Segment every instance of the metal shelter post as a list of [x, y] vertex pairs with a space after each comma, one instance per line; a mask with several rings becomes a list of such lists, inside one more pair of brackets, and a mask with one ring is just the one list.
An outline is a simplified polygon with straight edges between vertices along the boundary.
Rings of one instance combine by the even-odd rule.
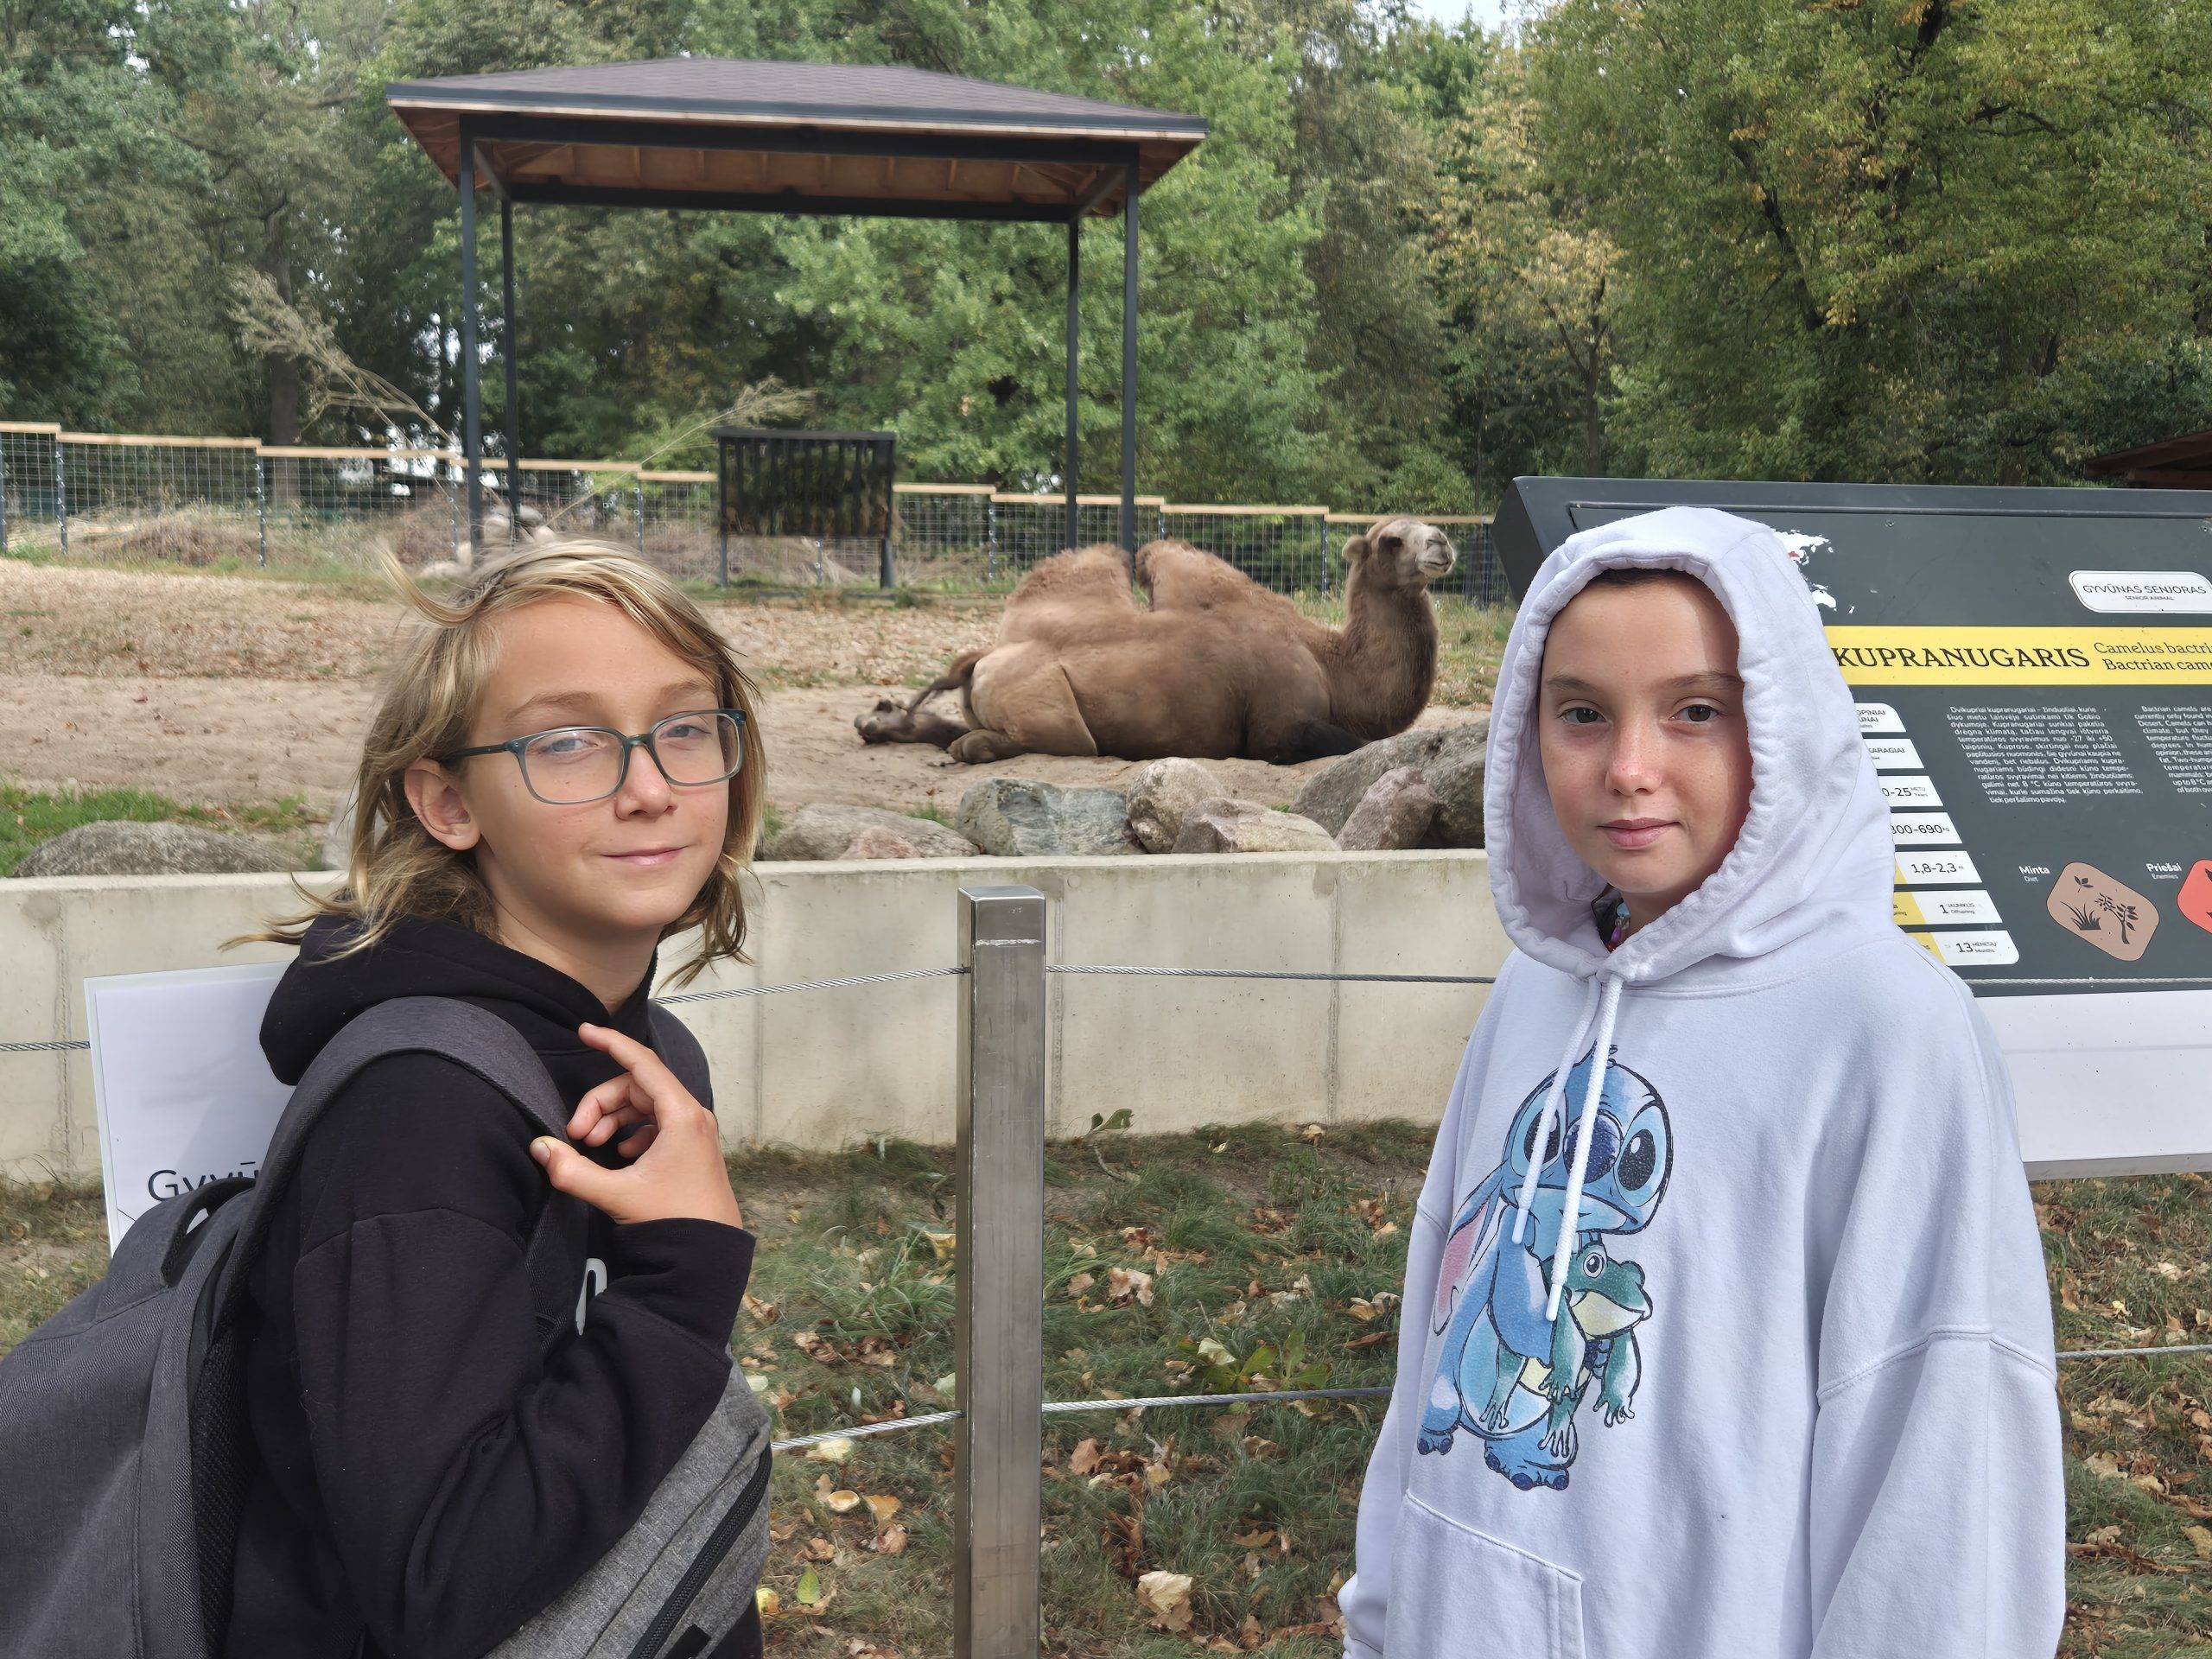
[[960, 1659], [1035, 1659], [1039, 1645], [1039, 1580], [1041, 1516], [1042, 1323], [1046, 1052], [1046, 898], [1031, 887], [991, 885], [961, 887], [958, 909], [958, 983], [957, 1184], [958, 1363], [955, 1487], [955, 1651]]
[[1124, 286], [1122, 315], [1122, 494], [1119, 524], [1120, 541], [1124, 550], [1134, 553], [1135, 474], [1140, 178], [1138, 162], [1132, 158], [1124, 168]]
[[515, 293], [512, 201], [503, 189], [500, 199], [505, 410], [505, 429], [506, 460], [509, 544], [518, 541], [521, 523], [521, 499], [519, 470], [518, 366], [518, 332]]
[[463, 374], [463, 448], [469, 556], [473, 559], [481, 550], [483, 516], [480, 471], [480, 415], [478, 365], [478, 303], [476, 265], [475, 135], [471, 123], [464, 118], [460, 123], [458, 181], [461, 207], [461, 342]]
[[1065, 531], [1064, 546], [1071, 549], [1078, 544], [1078, 294], [1079, 245], [1082, 216], [1079, 213], [1067, 225], [1067, 280], [1065, 337]]

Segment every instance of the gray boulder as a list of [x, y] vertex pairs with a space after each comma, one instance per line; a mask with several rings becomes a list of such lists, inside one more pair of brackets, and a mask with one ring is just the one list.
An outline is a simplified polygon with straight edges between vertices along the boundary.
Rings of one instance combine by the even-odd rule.
[[1395, 850], [1421, 847], [1430, 831], [1440, 805], [1419, 770], [1401, 766], [1383, 774], [1366, 793], [1336, 836], [1337, 844], [1345, 850]]
[[1385, 773], [1406, 766], [1421, 772], [1440, 805], [1427, 844], [1443, 847], [1478, 848], [1484, 845], [1482, 803], [1488, 720], [1487, 715], [1459, 725], [1416, 728], [1363, 747], [1308, 779], [1294, 802], [1293, 810], [1334, 832], [1340, 831], [1362, 798]]
[[321, 841], [319, 857], [319, 868], [327, 870], [349, 870], [357, 802], [358, 782], [349, 784], [331, 819]]
[[1312, 820], [1249, 800], [1216, 798], [1195, 804], [1185, 816], [1178, 838], [1171, 850], [1178, 854], [1337, 851], [1336, 844], [1327, 830]]
[[1190, 759], [1171, 758], [1151, 761], [1137, 775], [1129, 791], [1128, 821], [1130, 828], [1147, 852], [1166, 852], [1173, 847], [1189, 809], [1201, 800], [1221, 798], [1225, 794], [1220, 780], [1205, 766]]
[[973, 841], [944, 825], [881, 808], [831, 804], [810, 804], [799, 807], [764, 848], [761, 856], [767, 861], [828, 861], [845, 858], [856, 836], [871, 828], [887, 830], [914, 849], [923, 857], [973, 857], [980, 851]]
[[245, 837], [180, 823], [104, 821], [77, 826], [39, 844], [17, 866], [14, 874], [22, 877], [101, 875], [191, 874], [297, 871], [307, 868], [272, 846]]
[[1072, 787], [1021, 779], [996, 778], [976, 785], [963, 795], [957, 817], [960, 830], [990, 855], [1026, 857], [1136, 855], [1143, 850], [1128, 827], [1129, 798], [1121, 791], [1092, 787]]

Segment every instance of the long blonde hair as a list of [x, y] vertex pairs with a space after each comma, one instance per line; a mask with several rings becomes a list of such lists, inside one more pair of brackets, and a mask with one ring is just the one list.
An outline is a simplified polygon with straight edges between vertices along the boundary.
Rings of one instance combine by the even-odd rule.
[[687, 985], [717, 958], [749, 962], [742, 949], [747, 918], [742, 887], [765, 810], [765, 757], [756, 715], [757, 693], [726, 643], [694, 603], [658, 569], [618, 548], [582, 540], [531, 546], [476, 569], [446, 601], [427, 593], [388, 549], [378, 554], [383, 572], [414, 613], [365, 739], [357, 778], [347, 883], [327, 898], [292, 883], [308, 909], [223, 942], [223, 949], [250, 942], [298, 945], [316, 918], [334, 914], [361, 925], [333, 957], [373, 947], [402, 916], [443, 919], [496, 938], [492, 899], [471, 858], [446, 847], [423, 827], [404, 792], [404, 778], [411, 764], [465, 746], [496, 654], [490, 625], [499, 614], [550, 596], [588, 597], [609, 602], [715, 684], [718, 706], [742, 709], [742, 764], [731, 780], [728, 830], [715, 870], [685, 912], [663, 930], [662, 938], [695, 925], [702, 931], [698, 952], [671, 977], [671, 986]]

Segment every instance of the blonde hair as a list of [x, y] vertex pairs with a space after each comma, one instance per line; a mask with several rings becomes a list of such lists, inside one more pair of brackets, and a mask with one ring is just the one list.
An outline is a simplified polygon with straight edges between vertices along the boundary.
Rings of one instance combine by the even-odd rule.
[[658, 569], [613, 546], [579, 540], [534, 545], [479, 568], [445, 601], [427, 593], [388, 549], [379, 552], [379, 565], [401, 597], [415, 612], [365, 739], [357, 776], [347, 883], [327, 898], [292, 884], [309, 909], [223, 942], [222, 949], [249, 942], [298, 945], [315, 918], [334, 914], [361, 925], [333, 957], [371, 949], [404, 916], [447, 920], [496, 938], [491, 896], [471, 859], [432, 837], [416, 816], [403, 784], [410, 766], [464, 747], [493, 665], [493, 620], [530, 603], [556, 596], [592, 598], [610, 603], [715, 685], [719, 707], [742, 709], [741, 766], [731, 779], [728, 829], [715, 868], [685, 912], [663, 930], [662, 938], [696, 925], [702, 931], [699, 950], [669, 981], [672, 987], [688, 984], [717, 958], [749, 962], [742, 949], [747, 916], [741, 886], [765, 812], [764, 752], [756, 715], [757, 693], [724, 640], [692, 601]]

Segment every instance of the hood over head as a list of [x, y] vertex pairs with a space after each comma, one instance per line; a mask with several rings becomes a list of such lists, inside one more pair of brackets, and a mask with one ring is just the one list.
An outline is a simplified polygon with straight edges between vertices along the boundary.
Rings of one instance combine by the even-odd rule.
[[[1484, 814], [1491, 884], [1501, 925], [1522, 953], [1587, 982], [1584, 1007], [1554, 1076], [1535, 1135], [1542, 1146], [1594, 1015], [1596, 1033], [1554, 1265], [1548, 1313], [1555, 1319], [1577, 1236], [1588, 1142], [1624, 988], [1661, 982], [1719, 991], [1749, 966], [1789, 946], [1840, 949], [1893, 928], [1894, 853], [1887, 804], [1860, 732], [1853, 698], [1833, 658], [1815, 598], [1783, 540], [1769, 526], [1712, 508], [1670, 507], [1583, 531], [1560, 544], [1536, 570], [1510, 632], [1497, 679], [1488, 741]], [[1679, 569], [1705, 582], [1728, 613], [1737, 632], [1752, 782], [1748, 811], [1733, 848], [1700, 886], [1608, 953], [1593, 922], [1592, 906], [1607, 882], [1573, 849], [1554, 817], [1543, 777], [1535, 721], [1544, 643], [1554, 617], [1599, 571], [1614, 566]], [[1513, 1234], [1521, 1239], [1541, 1165], [1530, 1160]]]

